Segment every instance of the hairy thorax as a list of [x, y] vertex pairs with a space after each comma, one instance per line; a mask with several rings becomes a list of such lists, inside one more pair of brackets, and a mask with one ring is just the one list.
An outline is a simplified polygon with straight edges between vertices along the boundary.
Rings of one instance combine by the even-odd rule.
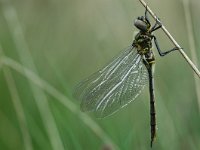
[[138, 53], [143, 55], [147, 53], [151, 50], [152, 46], [152, 41], [151, 43], [152, 39], [152, 35], [147, 32], [144, 33], [140, 32], [135, 36], [135, 41], [134, 39], [133, 44], [137, 49]]

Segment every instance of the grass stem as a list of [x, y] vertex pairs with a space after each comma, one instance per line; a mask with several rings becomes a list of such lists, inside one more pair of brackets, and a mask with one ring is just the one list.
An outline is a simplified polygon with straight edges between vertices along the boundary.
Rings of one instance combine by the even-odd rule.
[[32, 82], [57, 100], [73, 113], [77, 114], [77, 115], [93, 132], [105, 143], [111, 144], [113, 148], [117, 150], [118, 149], [119, 149], [103, 130], [102, 130], [98, 124], [87, 115], [79, 111], [81, 110], [63, 94], [56, 89], [48, 83], [35, 74], [35, 73], [28, 69], [23, 66], [17, 62], [7, 57], [3, 57], [5, 58], [2, 58], [2, 63], [7, 66], [18, 72], [24, 76], [30, 81]]

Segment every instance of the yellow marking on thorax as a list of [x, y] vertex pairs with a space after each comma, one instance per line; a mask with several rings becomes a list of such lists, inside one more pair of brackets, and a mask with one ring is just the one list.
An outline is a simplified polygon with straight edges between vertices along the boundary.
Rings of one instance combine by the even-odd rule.
[[150, 64], [155, 64], [155, 60], [151, 60], [153, 61], [147, 62]]

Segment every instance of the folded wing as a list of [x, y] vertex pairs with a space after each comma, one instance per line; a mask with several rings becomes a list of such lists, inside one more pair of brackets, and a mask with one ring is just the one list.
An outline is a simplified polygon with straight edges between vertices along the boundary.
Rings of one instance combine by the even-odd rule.
[[97, 117], [101, 118], [109, 115], [115, 112], [121, 108], [125, 106], [136, 98], [144, 87], [147, 82], [148, 76], [146, 68], [143, 64], [141, 56], [137, 52], [134, 46], [130, 46], [126, 49], [117, 57], [111, 62], [103, 68], [79, 84], [77, 86], [75, 90], [75, 95], [78, 99], [82, 100], [81, 107], [82, 111], [93, 111]]

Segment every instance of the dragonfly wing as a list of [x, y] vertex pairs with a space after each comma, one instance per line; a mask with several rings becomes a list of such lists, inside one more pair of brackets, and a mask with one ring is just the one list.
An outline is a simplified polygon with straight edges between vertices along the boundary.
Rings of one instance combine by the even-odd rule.
[[115, 112], [119, 109], [125, 106], [136, 98], [144, 87], [147, 82], [148, 76], [146, 68], [143, 64], [141, 56], [137, 52], [134, 46], [130, 46], [125, 50], [121, 54], [102, 69], [92, 75], [84, 81], [79, 84], [76, 89], [75, 94], [78, 99], [82, 100], [81, 107], [82, 111], [94, 111], [97, 117], [101, 118], [109, 115]]

